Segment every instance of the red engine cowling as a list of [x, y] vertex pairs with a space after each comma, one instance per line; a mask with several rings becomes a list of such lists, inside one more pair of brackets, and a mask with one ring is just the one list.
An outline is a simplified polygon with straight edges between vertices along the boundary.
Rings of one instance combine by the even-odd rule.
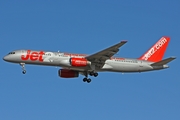
[[74, 78], [79, 76], [79, 72], [71, 70], [65, 69], [59, 69], [58, 73], [60, 77], [65, 78]]
[[88, 65], [88, 63], [87, 59], [83, 58], [70, 58], [70, 62], [71, 66], [78, 67], [84, 67]]

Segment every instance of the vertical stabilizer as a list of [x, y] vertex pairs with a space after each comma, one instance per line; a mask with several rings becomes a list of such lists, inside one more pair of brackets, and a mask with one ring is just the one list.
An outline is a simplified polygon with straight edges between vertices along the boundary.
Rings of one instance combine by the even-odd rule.
[[144, 54], [138, 59], [142, 60], [145, 60], [153, 62], [157, 62], [162, 60], [167, 47], [170, 40], [170, 37], [167, 37], [165, 36], [163, 37], [155, 44]]

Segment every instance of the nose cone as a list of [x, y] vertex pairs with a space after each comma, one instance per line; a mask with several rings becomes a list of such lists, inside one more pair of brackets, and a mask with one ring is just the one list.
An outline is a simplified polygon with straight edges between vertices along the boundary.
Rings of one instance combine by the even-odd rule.
[[9, 59], [10, 61], [9, 56], [6, 56], [4, 57], [3, 58], [4, 61], [9, 61]]
[[5, 62], [7, 58], [5, 57], [7, 56], [3, 57], [3, 59]]

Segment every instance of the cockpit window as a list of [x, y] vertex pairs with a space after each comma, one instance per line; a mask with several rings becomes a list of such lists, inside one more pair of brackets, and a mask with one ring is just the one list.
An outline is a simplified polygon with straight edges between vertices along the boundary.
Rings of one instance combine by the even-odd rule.
[[15, 54], [15, 52], [11, 52], [8, 54]]

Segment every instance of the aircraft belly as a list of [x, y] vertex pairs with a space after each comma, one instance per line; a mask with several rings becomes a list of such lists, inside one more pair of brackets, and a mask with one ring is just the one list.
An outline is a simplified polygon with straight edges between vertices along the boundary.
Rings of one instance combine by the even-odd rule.
[[114, 66], [114, 69], [118, 71], [125, 72], [138, 72], [139, 70], [139, 66], [137, 65], [123, 64], [118, 65]]
[[148, 64], [143, 64], [143, 66], [140, 66], [140, 72], [149, 71], [154, 70], [153, 67]]
[[[110, 68], [106, 70], [108, 70], [108, 71], [123, 72], [140, 72], [153, 70], [153, 69], [150, 65], [142, 64], [144, 65], [137, 63], [124, 63], [110, 62], [112, 63], [107, 63], [109, 64], [104, 66], [111, 66], [107, 68]], [[101, 68], [104, 70], [105, 70], [106, 67]]]

